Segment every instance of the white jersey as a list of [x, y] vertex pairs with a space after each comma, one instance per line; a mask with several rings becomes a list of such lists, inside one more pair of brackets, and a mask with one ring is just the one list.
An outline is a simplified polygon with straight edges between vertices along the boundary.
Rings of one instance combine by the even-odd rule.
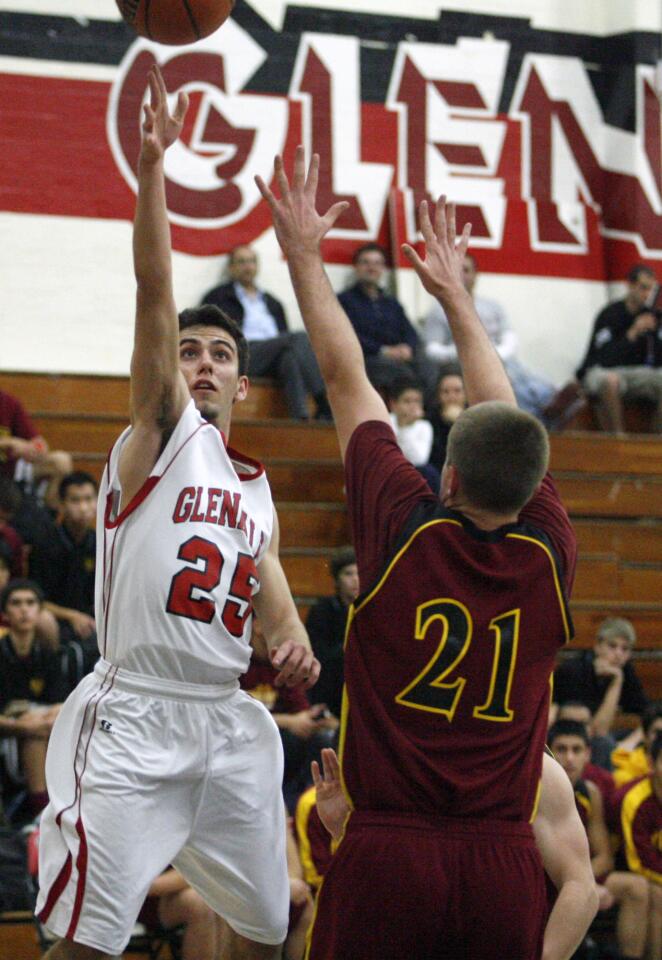
[[191, 399], [145, 483], [131, 501], [118, 513], [121, 496], [118, 468], [120, 453], [131, 428], [123, 432], [111, 451], [100, 488], [97, 523], [96, 621], [101, 655], [116, 666], [138, 674], [191, 683], [214, 684], [228, 682], [246, 671], [249, 662], [252, 597], [259, 589], [257, 565], [269, 546], [273, 522], [272, 497], [263, 467], [225, 447], [223, 435], [201, 417]]

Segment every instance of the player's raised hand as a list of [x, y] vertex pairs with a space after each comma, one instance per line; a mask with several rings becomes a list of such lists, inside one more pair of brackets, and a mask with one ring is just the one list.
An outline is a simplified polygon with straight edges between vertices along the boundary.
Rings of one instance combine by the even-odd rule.
[[259, 175], [254, 179], [263, 197], [270, 206], [276, 235], [284, 254], [289, 257], [307, 252], [317, 252], [322, 239], [349, 204], [345, 201], [336, 202], [323, 216], [316, 211], [316, 196], [319, 174], [319, 156], [314, 154], [306, 173], [304, 148], [300, 145], [296, 150], [294, 168], [291, 186], [285, 171], [281, 155], [276, 156], [274, 163], [274, 174], [280, 195], [279, 200]]
[[316, 806], [322, 823], [334, 839], [339, 839], [350, 809], [342, 789], [340, 774], [340, 767], [337, 756], [334, 750], [330, 748], [324, 748], [321, 752], [323, 774], [316, 760], [311, 762], [311, 771], [316, 793]]
[[166, 87], [160, 70], [155, 63], [150, 69], [148, 76], [150, 92], [150, 103], [143, 106], [144, 116], [142, 130], [141, 161], [151, 163], [159, 161], [163, 156], [166, 150], [180, 136], [188, 106], [188, 96], [184, 91], [179, 92], [175, 108], [171, 116], [168, 108]]
[[446, 197], [442, 195], [436, 203], [434, 214], [434, 224], [431, 220], [427, 201], [422, 201], [419, 208], [419, 225], [425, 244], [425, 258], [421, 259], [415, 249], [407, 244], [403, 244], [402, 250], [412, 264], [427, 291], [443, 302], [455, 292], [463, 290], [462, 275], [462, 263], [468, 247], [471, 228], [471, 224], [466, 224], [458, 242], [456, 235], [456, 215], [455, 204], [446, 202]]
[[309, 647], [302, 643], [294, 640], [287, 640], [277, 647], [271, 649], [270, 653], [271, 663], [279, 671], [274, 681], [275, 685], [293, 687], [301, 685], [304, 689], [314, 686], [320, 675], [320, 664]]

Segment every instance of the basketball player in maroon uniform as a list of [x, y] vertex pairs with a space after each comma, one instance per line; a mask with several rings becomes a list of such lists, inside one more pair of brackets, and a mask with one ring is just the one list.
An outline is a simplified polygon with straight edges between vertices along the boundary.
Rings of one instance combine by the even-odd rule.
[[531, 827], [540, 780], [553, 665], [557, 649], [572, 636], [566, 599], [574, 576], [577, 543], [548, 471], [548, 440], [537, 420], [516, 408], [512, 387], [462, 284], [461, 267], [471, 228], [456, 240], [454, 207], [441, 198], [431, 221], [426, 202], [420, 205], [420, 224], [425, 243], [425, 260], [407, 245], [404, 249], [428, 292], [438, 298], [450, 320], [470, 405], [451, 428], [439, 499], [399, 451], [383, 401], [367, 380], [360, 346], [324, 272], [319, 243], [346, 206], [338, 202], [322, 217], [315, 210], [319, 160], [315, 156], [306, 174], [303, 148], [298, 149], [291, 187], [278, 157], [274, 166], [280, 199], [258, 178], [257, 183], [269, 204], [306, 327], [325, 379], [345, 465], [347, 496], [362, 591], [352, 607], [345, 656], [346, 681], [340, 745], [343, 782], [352, 811], [341, 843], [320, 891], [309, 951], [311, 960], [409, 960], [412, 956], [456, 960], [529, 960], [540, 955], [547, 909], [542, 868]]

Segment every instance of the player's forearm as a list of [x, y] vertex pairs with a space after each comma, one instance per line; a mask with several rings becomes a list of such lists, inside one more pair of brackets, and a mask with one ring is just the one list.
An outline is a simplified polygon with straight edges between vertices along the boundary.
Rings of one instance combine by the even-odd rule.
[[138, 181], [138, 194], [134, 222], [133, 243], [134, 268], [139, 290], [149, 293], [154, 290], [158, 295], [163, 295], [164, 289], [171, 292], [171, 251], [170, 230], [167, 215], [163, 161], [149, 162], [140, 160], [139, 164]]
[[269, 631], [268, 636], [265, 628], [265, 637], [269, 651], [280, 647], [285, 641], [289, 640], [302, 645], [308, 650], [312, 650], [309, 637], [305, 627], [295, 610], [294, 614], [282, 619], [273, 627]]
[[288, 258], [288, 265], [294, 289], [305, 326], [327, 388], [331, 388], [359, 375], [365, 376], [365, 367], [361, 347], [352, 325], [337, 299], [325, 271], [320, 252], [307, 251]]
[[486, 401], [501, 401], [515, 405], [516, 401], [510, 382], [499, 357], [477, 315], [471, 296], [463, 289], [458, 289], [445, 297], [442, 305], [446, 314], [457, 350], [459, 360], [462, 370], [466, 393], [470, 405]]
[[542, 960], [569, 960], [584, 937], [597, 911], [598, 905], [598, 898], [595, 885], [589, 886], [580, 881], [570, 880], [560, 888], [554, 907], [548, 919], [544, 935]]

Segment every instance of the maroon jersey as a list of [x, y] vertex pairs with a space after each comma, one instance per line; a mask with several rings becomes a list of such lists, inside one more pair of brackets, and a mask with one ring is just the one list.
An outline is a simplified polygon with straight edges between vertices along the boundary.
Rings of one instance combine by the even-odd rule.
[[633, 872], [641, 874], [658, 884], [662, 884], [662, 802], [657, 798], [652, 777], [648, 776], [628, 785], [618, 792], [620, 803], [620, 823], [628, 868]]
[[592, 806], [590, 792], [585, 780], [579, 779], [574, 787], [575, 802], [578, 813], [584, 827], [587, 831], [590, 818]]
[[[0, 389], [0, 436], [12, 436], [26, 440], [32, 440], [37, 436], [37, 432], [27, 413], [18, 399]], [[15, 458], [5, 450], [0, 449], [0, 475], [13, 476]]]
[[345, 654], [346, 683], [341, 749], [344, 784], [355, 809], [390, 810], [436, 816], [529, 820], [534, 812], [547, 726], [551, 674], [557, 649], [572, 636], [565, 594], [574, 574], [575, 544], [570, 524], [549, 477], [517, 522], [487, 533], [460, 515], [443, 507], [400, 452], [389, 425], [377, 421], [361, 424], [352, 437], [346, 457], [347, 491], [362, 589], [352, 611]]

